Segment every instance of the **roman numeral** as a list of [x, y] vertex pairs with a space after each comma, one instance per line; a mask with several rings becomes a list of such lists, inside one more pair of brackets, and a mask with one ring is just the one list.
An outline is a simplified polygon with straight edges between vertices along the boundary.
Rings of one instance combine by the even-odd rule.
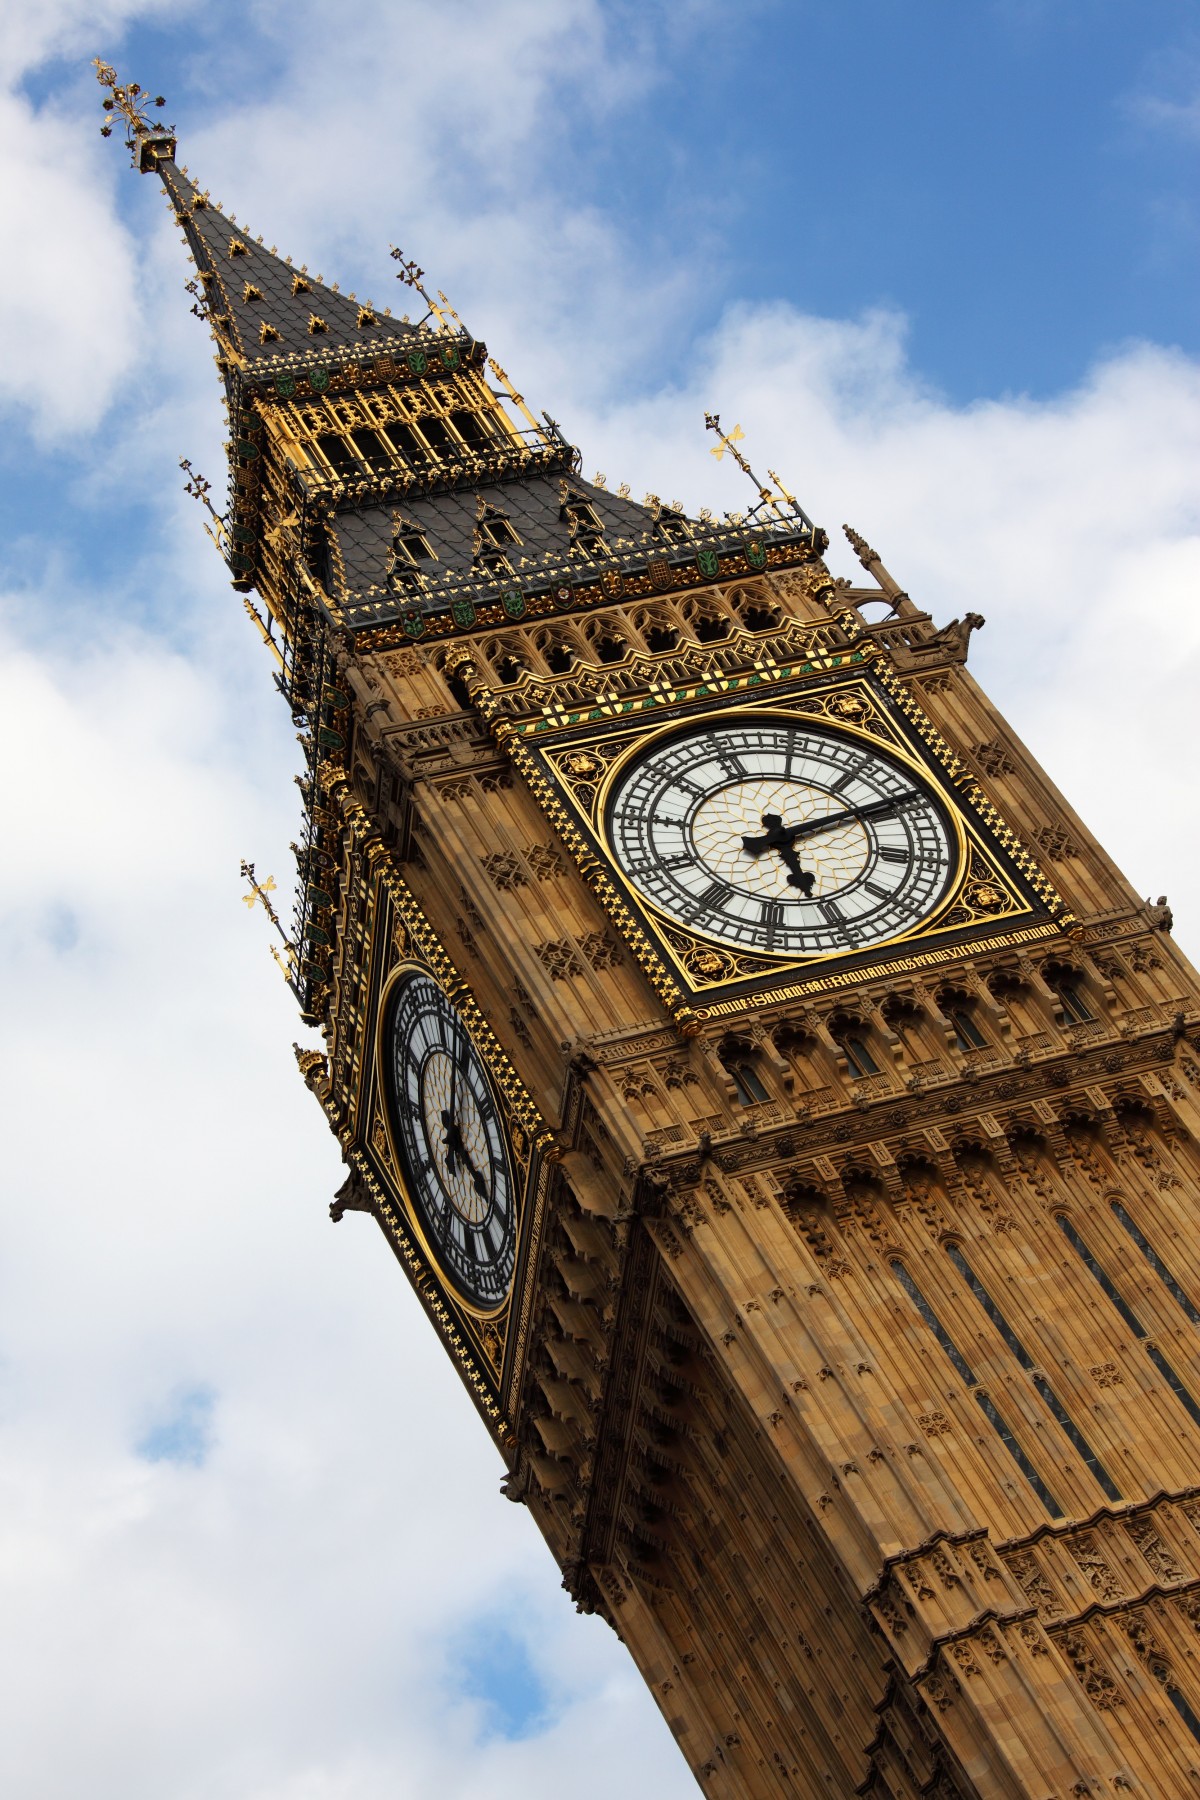
[[899, 864], [906, 864], [911, 860], [908, 850], [894, 848], [886, 846], [881, 846], [879, 852], [880, 859]]
[[888, 900], [893, 897], [891, 892], [873, 882], [869, 881], [864, 884], [866, 892], [881, 900]]
[[720, 910], [727, 901], [732, 891], [725, 882], [715, 879], [703, 893], [691, 901], [690, 910], [693, 916], [702, 911]]
[[765, 931], [768, 949], [773, 947], [776, 935], [783, 922], [783, 908], [779, 902], [772, 900], [761, 900], [761, 923]]

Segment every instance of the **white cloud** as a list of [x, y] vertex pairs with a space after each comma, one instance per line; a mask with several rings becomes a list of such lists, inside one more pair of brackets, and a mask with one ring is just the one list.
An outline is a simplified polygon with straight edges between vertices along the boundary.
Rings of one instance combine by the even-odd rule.
[[[295, 819], [291, 725], [171, 467], [178, 446], [216, 475], [221, 423], [201, 328], [186, 315], [182, 250], [157, 213], [141, 270], [110, 206], [121, 153], [109, 144], [110, 176], [46, 113], [11, 100], [8, 152], [30, 195], [46, 175], [78, 245], [34, 326], [57, 345], [55, 368], [10, 371], [4, 393], [46, 432], [93, 424], [120, 383], [138, 402], [111, 414], [77, 487], [96, 524], [131, 481], [153, 521], [128, 554], [124, 590], [80, 588], [69, 554], [42, 531], [39, 580], [9, 604], [0, 706], [24, 766], [4, 785], [4, 835], [20, 877], [0, 897], [6, 962], [9, 1238], [0, 1288], [0, 1670], [10, 1723], [0, 1744], [0, 1783], [26, 1800], [387, 1800], [560, 1789], [581, 1800], [618, 1790], [667, 1796], [695, 1790], [622, 1649], [599, 1622], [576, 1620], [527, 1514], [498, 1500], [499, 1462], [376, 1231], [354, 1214], [333, 1231], [324, 1211], [342, 1173], [334, 1143], [290, 1063], [296, 1015], [235, 883], [243, 853], [285, 882]], [[259, 229], [351, 286], [392, 234], [476, 307], [501, 359], [609, 475], [699, 504], [743, 505], [738, 477], [709, 457], [703, 409], [743, 422], [754, 466], [776, 468], [832, 533], [848, 517], [939, 620], [973, 607], [989, 616], [971, 665], [1144, 890], [1171, 890], [1186, 942], [1197, 869], [1189, 819], [1198, 529], [1191, 483], [1200, 440], [1200, 371], [1182, 356], [1132, 345], [1058, 399], [951, 406], [909, 365], [901, 319], [815, 320], [784, 305], [733, 307], [677, 385], [630, 399], [627, 358], [687, 327], [691, 267], [672, 256], [646, 280], [618, 219], [576, 204], [564, 108], [619, 109], [656, 80], [655, 38], [619, 43], [594, 2], [409, 5], [359, 15], [354, 48], [329, 37], [320, 7], [257, 12], [278, 67], [267, 94], [236, 112], [213, 81], [213, 124], [186, 147], [202, 178]], [[456, 1690], [453, 1644], [510, 1608], [553, 1707], [549, 1728], [515, 1743], [490, 1737], [486, 1706]], [[145, 1442], [190, 1392], [212, 1395], [202, 1462], [149, 1461]], [[0, 278], [0, 324], [57, 254], [35, 223], [26, 262]], [[80, 46], [84, 12], [66, 8], [17, 51]], [[447, 122], [439, 58], [467, 44], [452, 90], [461, 118]], [[403, 82], [407, 110], [383, 102], [424, 46], [428, 80]], [[131, 214], [153, 195], [124, 171]], [[463, 201], [486, 161], [487, 204]]]

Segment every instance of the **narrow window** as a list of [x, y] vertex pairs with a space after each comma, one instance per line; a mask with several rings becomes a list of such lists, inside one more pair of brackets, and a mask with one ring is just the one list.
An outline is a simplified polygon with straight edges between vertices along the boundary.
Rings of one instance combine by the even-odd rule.
[[1187, 1700], [1171, 1681], [1155, 1670], [1163, 1682], [1167, 1695], [1195, 1739], [1200, 1743], [1200, 1721]]
[[1054, 1518], [1064, 1517], [1062, 1510], [1032, 1464], [990, 1397], [979, 1385], [974, 1373], [955, 1345], [904, 1264], [896, 1258], [889, 1263], [892, 1271], [960, 1377], [974, 1395], [976, 1401], [1049, 1515]]
[[1069, 1220], [1064, 1215], [1057, 1215], [1057, 1223], [1085, 1266], [1097, 1281], [1130, 1330], [1143, 1346], [1147, 1355], [1194, 1422], [1200, 1426], [1200, 1407], [1156, 1345], [1149, 1341], [1149, 1335]]
[[485, 452], [493, 446], [490, 431], [481, 416], [466, 409], [453, 409], [449, 415], [450, 422], [469, 448], [479, 453]]
[[1012, 1353], [1030, 1376], [1036, 1391], [1109, 1499], [1117, 1503], [1122, 1495], [1060, 1401], [1044, 1375], [1036, 1369], [1034, 1362], [970, 1266], [958, 1244], [946, 1244], [947, 1254]]
[[434, 415], [423, 415], [417, 422], [419, 431], [429, 446], [436, 459], [451, 460], [457, 456], [460, 446], [443, 420]]
[[956, 1006], [951, 1011], [949, 1017], [955, 1033], [956, 1047], [961, 1052], [985, 1047], [986, 1040], [975, 1023], [971, 1013], [965, 1006]]
[[748, 1062], [727, 1065], [741, 1104], [754, 1104], [766, 1101], [769, 1097], [767, 1090], [752, 1065]]
[[1050, 972], [1050, 984], [1060, 1000], [1067, 1018], [1071, 1023], [1088, 1023], [1094, 1021], [1095, 1016], [1082, 991], [1082, 979], [1078, 972], [1072, 969], [1059, 966]]
[[356, 449], [374, 473], [381, 474], [389, 473], [395, 465], [394, 454], [379, 433], [372, 429], [363, 427], [354, 430], [351, 434]]
[[1142, 1253], [1147, 1261], [1192, 1323], [1200, 1326], [1200, 1310], [1195, 1307], [1174, 1279], [1120, 1201], [1111, 1201], [1111, 1207], [1113, 1212]]
[[362, 473], [350, 443], [335, 433], [325, 433], [318, 438], [318, 447], [332, 468], [335, 474], [340, 477], [357, 477]]
[[851, 1072], [857, 1079], [879, 1074], [880, 1071], [869, 1050], [862, 1036], [857, 1034], [847, 1034], [840, 1041]]

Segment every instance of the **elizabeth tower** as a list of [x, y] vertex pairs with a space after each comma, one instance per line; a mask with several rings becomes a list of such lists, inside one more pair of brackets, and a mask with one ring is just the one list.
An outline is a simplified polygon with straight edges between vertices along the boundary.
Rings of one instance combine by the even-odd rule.
[[355, 300], [266, 248], [176, 165], [174, 137], [103, 64], [109, 121], [122, 120], [137, 166], [160, 177], [194, 265], [195, 306], [212, 331], [229, 416], [230, 502], [213, 527], [306, 746], [297, 912], [285, 957], [303, 1017], [326, 1047], [296, 1054], [348, 1167], [331, 1212], [373, 1215], [507, 1464], [504, 1492], [543, 1532], [578, 1607], [601, 1614], [626, 1643], [703, 1790], [724, 1800], [815, 1794], [1032, 1800], [1099, 1794], [1195, 1795], [1200, 1777], [1200, 1114], [1200, 992], [1164, 906], [1143, 903], [966, 671], [974, 612], [937, 630], [854, 531], [861, 585], [830, 577], [822, 533], [775, 480], [719, 520], [580, 478], [580, 455], [407, 263], [413, 321]]

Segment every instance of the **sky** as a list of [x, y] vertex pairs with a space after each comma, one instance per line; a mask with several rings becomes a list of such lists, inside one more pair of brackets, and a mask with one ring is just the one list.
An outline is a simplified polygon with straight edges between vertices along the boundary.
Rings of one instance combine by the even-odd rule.
[[752, 463], [776, 469], [831, 535], [834, 570], [855, 571], [838, 529], [853, 523], [936, 621], [981, 611], [971, 668], [1143, 893], [1169, 893], [1184, 948], [1199, 943], [1194, 762], [1198, 654], [1200, 23], [1185, 0], [671, 0], [361, 0], [355, 8], [162, 0], [6, 0], [0, 7], [0, 420], [0, 689], [11, 742], [3, 791], [6, 1158], [0, 1294], [0, 1788], [25, 1800], [365, 1800], [626, 1792], [679, 1800], [696, 1789], [620, 1645], [601, 1621], [576, 1616], [528, 1514], [498, 1498], [500, 1463], [373, 1224], [326, 1214], [343, 1169], [289, 1047], [307, 1038], [238, 886], [243, 855], [289, 886], [298, 751], [267, 662], [181, 482], [181, 455], [221, 485], [223, 431], [210, 347], [182, 286], [190, 272], [155, 183], [129, 171], [118, 138], [102, 142], [93, 54], [166, 96], [185, 163], [252, 230], [358, 294], [397, 306], [389, 244], [415, 256], [522, 387], [615, 483], [721, 509], [745, 504], [735, 471], [709, 457], [704, 409], [743, 426]]

